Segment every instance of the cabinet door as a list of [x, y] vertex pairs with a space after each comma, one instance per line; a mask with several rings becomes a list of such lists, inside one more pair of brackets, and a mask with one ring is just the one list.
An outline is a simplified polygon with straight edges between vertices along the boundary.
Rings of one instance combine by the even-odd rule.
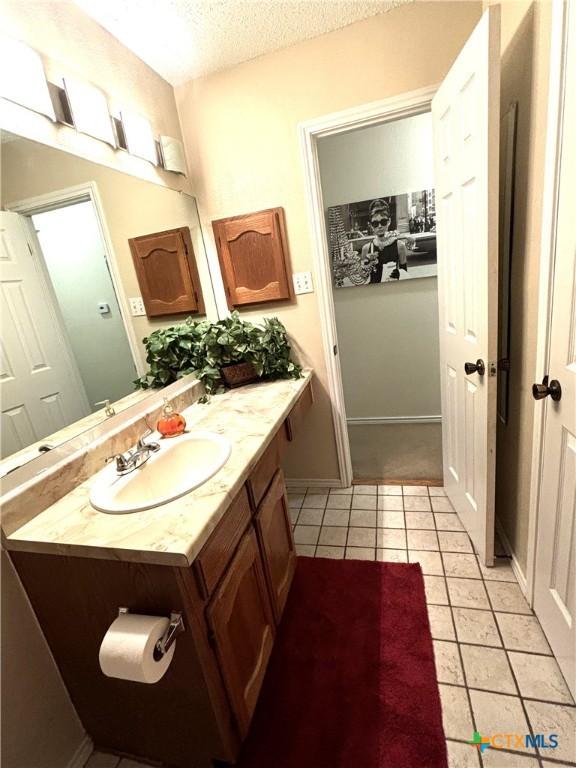
[[212, 223], [229, 308], [258, 303], [290, 299], [294, 298], [285, 227], [284, 212], [281, 207], [219, 220]]
[[251, 528], [244, 536], [223, 580], [215, 593], [207, 611], [207, 619], [212, 632], [223, 677], [242, 738], [246, 735], [256, 704], [273, 645], [275, 629], [271, 606], [255, 532]]
[[148, 317], [184, 313], [205, 313], [205, 308], [190, 233], [187, 226], [175, 229], [150, 234], [130, 239], [129, 243], [138, 280]]
[[296, 556], [289, 514], [287, 498], [283, 474], [279, 468], [269, 489], [261, 503], [256, 518], [256, 524], [259, 541], [262, 553], [267, 580], [271, 595], [275, 619], [279, 622], [287, 599], [296, 565]]

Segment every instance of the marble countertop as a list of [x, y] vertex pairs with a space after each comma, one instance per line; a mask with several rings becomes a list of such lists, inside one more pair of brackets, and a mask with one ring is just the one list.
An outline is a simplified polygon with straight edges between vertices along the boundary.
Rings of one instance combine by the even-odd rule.
[[174, 501], [152, 509], [132, 514], [115, 515], [98, 512], [89, 503], [90, 489], [95, 480], [94, 475], [5, 538], [4, 543], [7, 549], [33, 552], [182, 566], [191, 564], [239, 491], [274, 435], [311, 379], [312, 371], [305, 371], [303, 378], [254, 384], [211, 397], [208, 404], [195, 403], [183, 412], [189, 430], [200, 429], [224, 435], [232, 442], [231, 456], [219, 472], [197, 489]]

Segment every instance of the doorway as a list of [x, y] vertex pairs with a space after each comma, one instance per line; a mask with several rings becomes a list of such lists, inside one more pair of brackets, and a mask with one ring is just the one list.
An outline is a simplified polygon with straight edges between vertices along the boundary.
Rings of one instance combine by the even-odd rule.
[[317, 148], [332, 277], [332, 292], [353, 476], [354, 481], [380, 480], [442, 482], [442, 444], [434, 176], [432, 120], [429, 110], [416, 115], [319, 138]]
[[323, 195], [319, 151], [319, 143], [326, 138], [341, 136], [358, 130], [390, 124], [405, 119], [429, 113], [436, 88], [431, 87], [364, 105], [300, 124], [299, 130], [306, 183], [306, 190], [310, 221], [314, 243], [316, 287], [318, 294], [328, 387], [331, 403], [340, 478], [343, 487], [350, 486], [353, 480], [353, 471], [341, 361], [339, 354], [339, 340], [334, 299], [332, 271], [328, 242], [328, 230]]

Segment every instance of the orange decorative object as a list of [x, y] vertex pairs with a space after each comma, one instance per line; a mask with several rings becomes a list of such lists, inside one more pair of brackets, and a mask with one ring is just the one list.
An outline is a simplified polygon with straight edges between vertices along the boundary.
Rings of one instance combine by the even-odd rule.
[[183, 416], [175, 411], [172, 406], [165, 397], [161, 415], [156, 426], [157, 430], [164, 438], [173, 437], [182, 434], [185, 430], [186, 426], [186, 422]]

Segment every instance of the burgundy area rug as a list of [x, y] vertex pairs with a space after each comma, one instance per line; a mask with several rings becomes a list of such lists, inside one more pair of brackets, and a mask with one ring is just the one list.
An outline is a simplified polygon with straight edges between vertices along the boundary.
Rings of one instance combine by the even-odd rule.
[[297, 570], [251, 729], [237, 764], [241, 768], [447, 768], [447, 761], [433, 651], [420, 566], [377, 562], [299, 558]]

